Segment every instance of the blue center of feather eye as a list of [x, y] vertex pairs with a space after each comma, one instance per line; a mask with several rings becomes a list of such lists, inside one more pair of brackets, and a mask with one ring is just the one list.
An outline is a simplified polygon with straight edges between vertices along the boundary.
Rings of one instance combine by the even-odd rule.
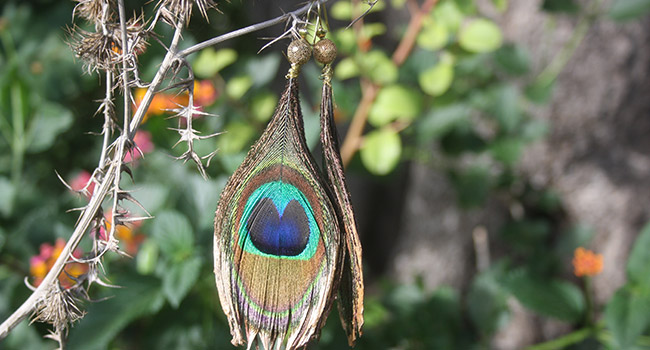
[[270, 198], [263, 198], [254, 205], [252, 212], [247, 221], [247, 228], [249, 232], [251, 241], [260, 252], [273, 255], [292, 256], [298, 255], [306, 248], [309, 238], [309, 224], [307, 216], [303, 207], [295, 200], [290, 200], [281, 215], [273, 202]]
[[321, 233], [312, 207], [304, 194], [296, 187], [291, 184], [280, 181], [271, 181], [261, 185], [247, 198], [239, 224], [237, 243], [246, 252], [271, 258], [307, 260], [313, 257], [321, 240]]

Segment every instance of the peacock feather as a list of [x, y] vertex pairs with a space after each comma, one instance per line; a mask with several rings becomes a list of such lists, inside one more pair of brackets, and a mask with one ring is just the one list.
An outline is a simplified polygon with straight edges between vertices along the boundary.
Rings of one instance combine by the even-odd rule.
[[346, 184], [343, 166], [338, 145], [338, 137], [334, 121], [332, 90], [331, 82], [332, 72], [331, 64], [336, 57], [337, 51], [335, 44], [330, 39], [322, 39], [314, 45], [314, 56], [317, 61], [324, 64], [322, 99], [320, 112], [321, 132], [321, 141], [323, 149], [324, 168], [328, 184], [331, 188], [332, 198], [342, 230], [343, 240], [346, 249], [342, 252], [344, 256], [338, 303], [339, 313], [342, 324], [348, 336], [349, 345], [353, 346], [355, 341], [361, 334], [361, 328], [363, 324], [363, 299], [364, 293], [361, 257], [362, 249], [357, 231], [355, 218], [351, 203], [351, 198]]
[[285, 348], [289, 350], [303, 348], [320, 330], [328, 313], [338, 287], [343, 256], [339, 215], [333, 204], [330, 189], [325, 183], [306, 145], [298, 94], [297, 74], [299, 67], [309, 59], [310, 48], [303, 40], [296, 40], [289, 47], [288, 57], [292, 64], [286, 86], [274, 115], [259, 140], [255, 143], [240, 167], [233, 174], [222, 193], [216, 212], [214, 250], [216, 281], [222, 307], [227, 316], [235, 345], [247, 344], [249, 349], [259, 340], [266, 350]]

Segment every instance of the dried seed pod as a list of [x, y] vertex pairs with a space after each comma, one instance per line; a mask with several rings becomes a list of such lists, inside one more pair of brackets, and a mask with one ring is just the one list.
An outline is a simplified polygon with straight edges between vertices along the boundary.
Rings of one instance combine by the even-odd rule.
[[311, 49], [309, 45], [303, 40], [295, 40], [291, 42], [288, 48], [287, 53], [288, 60], [293, 64], [298, 65], [302, 65], [306, 63], [309, 59], [311, 55]]
[[323, 64], [329, 64], [333, 62], [336, 57], [337, 53], [337, 49], [335, 44], [331, 40], [327, 39], [322, 39], [314, 45], [314, 58], [319, 62]]

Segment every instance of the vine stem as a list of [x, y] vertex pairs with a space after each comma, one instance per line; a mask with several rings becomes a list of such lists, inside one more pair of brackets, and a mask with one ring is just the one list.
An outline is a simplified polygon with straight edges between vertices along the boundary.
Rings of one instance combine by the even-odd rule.
[[[343, 165], [346, 166], [350, 161], [352, 157], [361, 146], [362, 136], [369, 112], [374, 102], [381, 87], [381, 85], [374, 83], [367, 79], [361, 79], [362, 99], [356, 110], [349, 128], [341, 148], [341, 154]], [[392, 61], [397, 67], [401, 66], [408, 57], [412, 51], [418, 34], [421, 28], [424, 17], [432, 11], [438, 0], [426, 0], [419, 9], [410, 19], [406, 32], [400, 41], [392, 56]]]
[[[102, 203], [113, 186], [116, 178], [121, 171], [124, 148], [123, 146], [127, 139], [132, 139], [141, 123], [155, 93], [162, 83], [165, 76], [176, 60], [196, 52], [207, 47], [284, 22], [291, 18], [305, 13], [312, 8], [314, 4], [308, 4], [296, 10], [270, 20], [251, 25], [213, 38], [192, 46], [182, 51], [177, 51], [181, 36], [183, 22], [179, 22], [176, 26], [170, 47], [135, 113], [129, 122], [129, 115], [128, 82], [124, 78], [125, 88], [125, 120], [124, 132], [118, 141], [118, 150], [114, 154], [105, 175], [100, 182], [90, 199], [88, 204], [82, 212], [79, 220], [72, 234], [52, 267], [41, 283], [32, 293], [0, 326], [0, 340], [5, 338], [11, 330], [35, 310], [36, 306], [45, 298], [48, 288], [55, 284], [66, 263], [80, 242], [100, 208]], [[330, 0], [318, 0], [318, 3], [323, 4]], [[122, 25], [122, 32], [126, 36], [126, 28]], [[128, 45], [124, 37], [123, 38], [124, 45]]]

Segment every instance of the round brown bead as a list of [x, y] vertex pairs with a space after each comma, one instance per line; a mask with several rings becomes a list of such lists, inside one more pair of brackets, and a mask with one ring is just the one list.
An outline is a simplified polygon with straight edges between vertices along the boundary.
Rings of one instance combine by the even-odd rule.
[[314, 45], [314, 58], [319, 62], [323, 64], [328, 64], [334, 61], [336, 57], [337, 53], [337, 49], [335, 44], [331, 40], [327, 39], [322, 39]]
[[287, 56], [289, 61], [293, 64], [303, 65], [308, 61], [311, 55], [311, 49], [309, 45], [305, 41], [301, 40], [294, 40], [289, 44], [287, 51]]

